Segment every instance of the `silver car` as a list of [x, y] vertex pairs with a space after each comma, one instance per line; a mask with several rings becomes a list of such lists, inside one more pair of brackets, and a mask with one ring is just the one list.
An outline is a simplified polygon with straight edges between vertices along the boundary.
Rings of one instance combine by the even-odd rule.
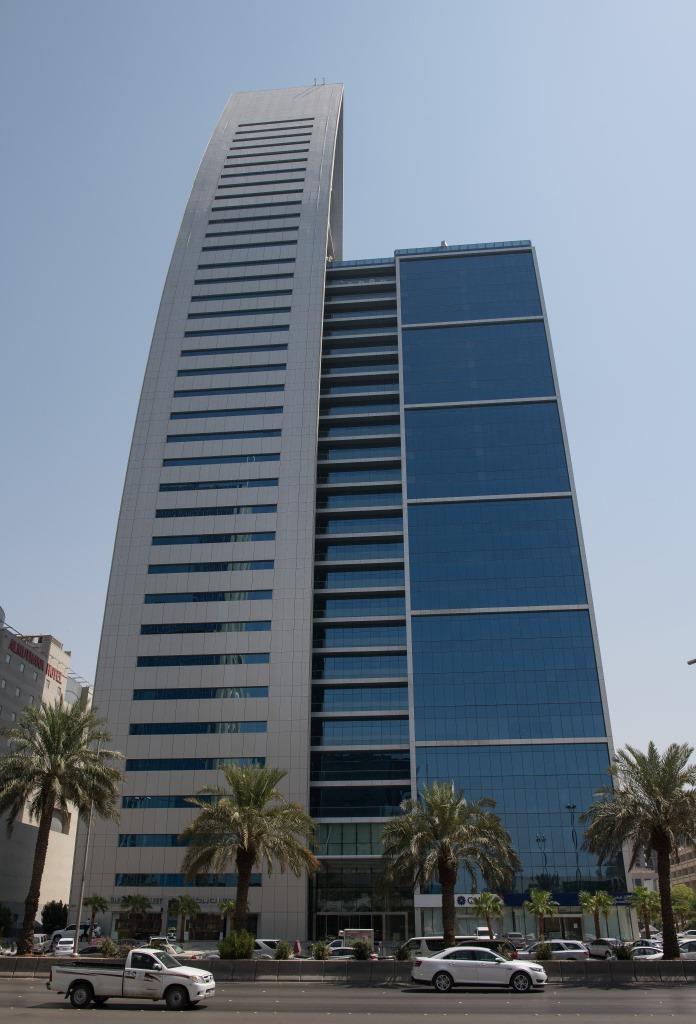
[[[585, 944], [577, 940], [563, 940], [553, 939], [546, 943], [551, 949], [551, 960], [588, 960], [590, 955]], [[534, 960], [539, 954], [539, 948], [543, 943], [536, 942], [518, 952], [518, 958], [524, 960]]]
[[473, 947], [460, 946], [448, 948], [429, 957], [414, 959], [411, 977], [415, 983], [430, 984], [439, 992], [446, 993], [456, 985], [463, 985], [510, 988], [514, 991], [520, 993], [545, 987], [547, 977], [544, 967], [539, 963], [507, 960], [491, 950], [481, 946]]

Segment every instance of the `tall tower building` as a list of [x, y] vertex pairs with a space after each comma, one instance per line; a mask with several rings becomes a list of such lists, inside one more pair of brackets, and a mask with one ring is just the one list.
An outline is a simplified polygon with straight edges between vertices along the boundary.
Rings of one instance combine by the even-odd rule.
[[[96, 824], [86, 888], [109, 896], [114, 912], [123, 894], [148, 894], [157, 927], [173, 897], [190, 891], [206, 910], [196, 934], [218, 934], [217, 902], [234, 894], [234, 875], [183, 879], [178, 836], [194, 813], [185, 798], [218, 779], [217, 768], [227, 759], [278, 766], [287, 772], [286, 791], [315, 817], [322, 870], [311, 883], [278, 873], [258, 875], [250, 901], [259, 933], [292, 938], [336, 934], [342, 927], [373, 927], [377, 938], [395, 942], [417, 929], [435, 932], [441, 927], [437, 892], [413, 893], [384, 880], [379, 857], [381, 827], [421, 784], [451, 779], [471, 797], [493, 796], [521, 857], [524, 869], [505, 899], [511, 928], [530, 884], [551, 888], [562, 905], [559, 932], [577, 931], [577, 891], [600, 884], [620, 893], [625, 887], [622, 864], [599, 865], [583, 849], [579, 815], [607, 779], [611, 738], [575, 494], [534, 250], [528, 241], [398, 251], [388, 258], [342, 261], [342, 88], [334, 85], [233, 95], [220, 120], [197, 175], [167, 277], [145, 376], [123, 495], [97, 671], [95, 700], [126, 759], [120, 825]], [[467, 921], [466, 883], [462, 880], [462, 927]]]

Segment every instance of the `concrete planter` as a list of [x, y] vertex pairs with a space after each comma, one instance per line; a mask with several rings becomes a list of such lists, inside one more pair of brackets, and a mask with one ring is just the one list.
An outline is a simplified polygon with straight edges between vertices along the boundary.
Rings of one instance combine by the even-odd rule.
[[623, 961], [618, 960], [614, 961], [610, 961], [611, 971], [611, 980], [613, 985], [631, 984], [635, 982], [635, 965], [634, 961]]
[[352, 961], [345, 961], [347, 972], [346, 980], [349, 985], [356, 986], [365, 986], [370, 985], [371, 973], [373, 965], [370, 961]]
[[561, 969], [561, 980], [565, 983], [585, 984], [589, 966], [588, 961], [560, 961], [559, 965]]

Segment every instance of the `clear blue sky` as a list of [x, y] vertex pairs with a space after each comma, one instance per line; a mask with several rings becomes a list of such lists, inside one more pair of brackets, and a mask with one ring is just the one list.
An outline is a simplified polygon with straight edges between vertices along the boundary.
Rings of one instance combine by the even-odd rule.
[[696, 667], [686, 668], [686, 657], [696, 657], [696, 460], [694, 453], [696, 354], [694, 316], [696, 3], [688, 2], [551, 2], [367, 0], [147, 1], [4, 0], [0, 5], [0, 96], [3, 109], [1, 406], [0, 599], [10, 623], [23, 631], [52, 632], [73, 650], [75, 669], [93, 677], [122, 482], [148, 345], [173, 242], [200, 158], [227, 97], [235, 91], [309, 84], [316, 77], [346, 84], [346, 258], [389, 254], [398, 247], [530, 237], [539, 254], [574, 462], [617, 744], [696, 740]]

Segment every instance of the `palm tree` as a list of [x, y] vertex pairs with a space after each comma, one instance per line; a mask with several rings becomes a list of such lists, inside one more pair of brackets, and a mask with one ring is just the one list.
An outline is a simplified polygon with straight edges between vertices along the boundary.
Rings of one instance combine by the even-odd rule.
[[116, 800], [121, 774], [109, 763], [122, 756], [116, 752], [101, 747], [111, 739], [94, 710], [88, 709], [79, 701], [69, 706], [61, 701], [54, 705], [45, 704], [25, 708], [15, 726], [3, 732], [9, 743], [9, 752], [0, 759], [0, 814], [8, 812], [7, 829], [9, 835], [26, 805], [38, 825], [31, 879], [25, 902], [24, 920], [18, 942], [19, 952], [26, 953], [33, 948], [33, 933], [53, 816], [56, 811], [68, 816], [71, 807], [86, 817], [91, 808], [100, 818], [117, 819]]
[[605, 922], [606, 935], [609, 936], [609, 916], [611, 911], [615, 905], [615, 899], [605, 890], [600, 890], [595, 894], [595, 898], [599, 913], [603, 915]]
[[224, 937], [227, 933], [229, 921], [229, 916], [234, 913], [236, 903], [235, 899], [230, 899], [221, 900], [218, 906], [223, 926], [222, 931]]
[[637, 886], [629, 897], [630, 904], [636, 912], [639, 920], [644, 929], [646, 939], [650, 937], [650, 926], [652, 921], [657, 918], [660, 912], [660, 898], [658, 893], [643, 886]]
[[[194, 898], [184, 893], [182, 896], [173, 898], [169, 902], [169, 909], [179, 917], [178, 928], [178, 938], [179, 942], [184, 942], [184, 932], [189, 931], [192, 938], [193, 928], [193, 922], [200, 912], [200, 905]], [[186, 928], [187, 919], [190, 927]]]
[[92, 942], [95, 924], [96, 915], [99, 913], [104, 913], [109, 910], [109, 903], [104, 897], [95, 894], [87, 897], [83, 901], [84, 905], [90, 908], [91, 916], [89, 934], [89, 942]]
[[496, 894], [487, 891], [478, 895], [472, 904], [477, 913], [485, 919], [490, 937], [493, 938], [493, 932], [491, 921], [492, 917], [502, 917], [504, 904], [502, 898]]
[[579, 903], [583, 912], [593, 917], [595, 934], [595, 938], [599, 939], [601, 934], [600, 925], [600, 909], [596, 898], [598, 894], [585, 891], [579, 891]]
[[502, 887], [511, 881], [520, 864], [511, 840], [499, 817], [489, 810], [496, 804], [489, 799], [470, 802], [451, 784], [437, 782], [424, 788], [418, 799], [404, 801], [401, 805], [402, 814], [386, 824], [381, 837], [388, 870], [395, 878], [408, 878], [417, 884], [437, 879], [442, 887], [443, 934], [446, 945], [454, 945], [456, 919], [454, 901], [455, 885], [460, 866], [470, 875], [472, 890], [476, 891], [478, 871], [490, 887]]
[[625, 843], [631, 847], [630, 867], [634, 866], [639, 855], [656, 853], [662, 919], [665, 959], [680, 958], [671, 898], [671, 858], [677, 859], [680, 843], [696, 844], [696, 765], [689, 764], [694, 749], [687, 744], [671, 744], [662, 755], [651, 741], [646, 753], [629, 746], [618, 752], [610, 768], [613, 784], [601, 790], [597, 799], [580, 818], [589, 823], [584, 846], [599, 857], [600, 863], [620, 853]]
[[126, 918], [128, 922], [129, 930], [136, 931], [142, 930], [142, 925], [143, 919], [150, 909], [150, 901], [146, 896], [139, 894], [124, 895], [121, 899], [121, 904]]
[[[229, 788], [211, 786], [204, 789], [191, 802], [201, 810], [198, 816], [183, 832], [181, 838], [188, 846], [183, 863], [183, 869], [188, 879], [203, 871], [223, 872], [231, 864], [235, 864], [237, 871], [237, 887], [234, 911], [234, 930], [246, 929], [249, 913], [248, 896], [253, 868], [265, 864], [269, 875], [277, 862], [282, 872], [290, 869], [298, 878], [303, 871], [315, 872], [321, 864], [304, 843], [314, 832], [313, 822], [300, 805], [287, 801], [277, 787], [286, 774], [283, 770], [262, 766], [243, 766], [232, 764], [221, 767]], [[199, 798], [213, 795], [213, 803]]]
[[538, 937], [543, 942], [545, 934], [545, 918], [553, 915], [559, 906], [558, 902], [552, 899], [552, 893], [548, 891], [536, 889], [531, 889], [529, 895], [529, 899], [524, 902], [524, 909], [536, 916], [538, 923]]

